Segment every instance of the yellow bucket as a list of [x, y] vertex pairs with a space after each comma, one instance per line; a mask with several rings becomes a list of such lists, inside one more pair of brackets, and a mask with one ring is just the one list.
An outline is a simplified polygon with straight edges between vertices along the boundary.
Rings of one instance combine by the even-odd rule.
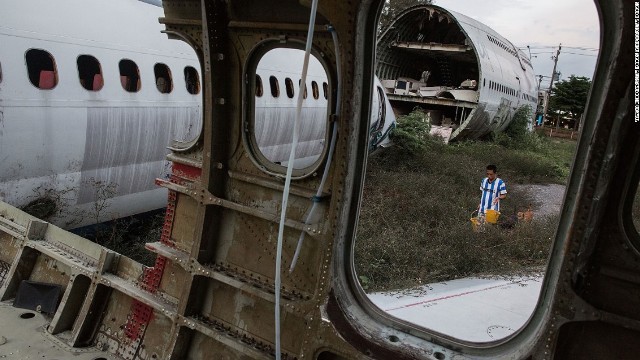
[[498, 211], [489, 209], [490, 210], [486, 210], [485, 215], [487, 223], [496, 224], [498, 219], [500, 215], [500, 211], [499, 213]]

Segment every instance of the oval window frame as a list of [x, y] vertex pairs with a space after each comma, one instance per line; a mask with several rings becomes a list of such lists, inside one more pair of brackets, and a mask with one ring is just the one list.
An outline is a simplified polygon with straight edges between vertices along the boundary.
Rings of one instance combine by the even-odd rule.
[[[243, 84], [242, 95], [244, 99], [243, 120], [242, 140], [249, 158], [256, 167], [267, 174], [282, 178], [286, 176], [287, 167], [270, 161], [261, 152], [254, 134], [255, 124], [256, 86], [255, 79], [257, 74], [256, 70], [262, 57], [270, 51], [278, 48], [304, 51], [305, 43], [291, 39], [284, 43], [279, 39], [266, 39], [251, 49], [244, 65], [243, 75], [246, 80]], [[292, 179], [296, 180], [319, 175], [318, 169], [324, 164], [328, 153], [331, 134], [330, 118], [335, 112], [335, 105], [331, 98], [326, 100], [327, 104], [324, 143], [322, 151], [316, 160], [309, 166], [302, 168], [294, 168], [292, 172]], [[322, 66], [327, 76], [326, 81], [330, 87], [335, 83], [334, 74], [321, 52], [312, 47], [311, 53]]]

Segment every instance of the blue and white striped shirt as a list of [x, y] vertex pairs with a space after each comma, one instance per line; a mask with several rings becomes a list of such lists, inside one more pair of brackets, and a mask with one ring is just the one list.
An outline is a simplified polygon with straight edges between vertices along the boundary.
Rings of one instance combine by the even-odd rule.
[[493, 182], [489, 182], [489, 178], [484, 178], [481, 182], [480, 190], [482, 191], [482, 195], [479, 210], [480, 213], [486, 213], [486, 211], [490, 209], [498, 211], [500, 210], [500, 201], [493, 205], [493, 200], [500, 195], [507, 193], [506, 188], [505, 182], [499, 178], [495, 178]]

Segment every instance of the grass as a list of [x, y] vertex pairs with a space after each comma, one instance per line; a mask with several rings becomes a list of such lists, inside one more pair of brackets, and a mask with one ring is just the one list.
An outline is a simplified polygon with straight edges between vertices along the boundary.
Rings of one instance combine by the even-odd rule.
[[421, 151], [410, 153], [400, 147], [393, 147], [370, 157], [358, 228], [355, 255], [356, 269], [362, 286], [368, 291], [401, 289], [429, 283], [482, 274], [510, 274], [539, 270], [545, 264], [558, 221], [558, 216], [536, 218], [530, 223], [519, 222], [509, 229], [489, 225], [483, 233], [474, 233], [469, 220], [479, 201], [479, 185], [488, 163], [497, 164], [499, 176], [507, 183], [508, 197], [501, 205], [503, 219], [510, 217], [534, 201], [524, 192], [508, 188], [514, 184], [565, 184], [575, 149], [575, 141], [544, 138], [532, 135], [527, 144], [473, 141], [445, 145], [429, 139]]
[[156, 258], [156, 254], [146, 249], [144, 244], [159, 241], [161, 234], [164, 221], [164, 211], [156, 211], [126, 218], [119, 219], [96, 225], [75, 230], [74, 232], [102, 246], [126, 256], [147, 266], [153, 266]]

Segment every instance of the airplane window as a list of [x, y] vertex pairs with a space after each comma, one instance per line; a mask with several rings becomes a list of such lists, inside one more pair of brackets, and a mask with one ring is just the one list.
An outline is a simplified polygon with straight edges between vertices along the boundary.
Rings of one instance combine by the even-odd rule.
[[157, 63], [154, 67], [154, 73], [156, 82], [156, 86], [159, 92], [166, 94], [171, 92], [173, 87], [171, 72], [169, 68], [166, 64], [161, 63]]
[[198, 73], [196, 69], [190, 66], [186, 66], [184, 69], [185, 82], [187, 90], [190, 94], [195, 95], [200, 92], [200, 84], [199, 77]]
[[0, 65], [0, 84], [2, 81], [2, 71], [1, 62]]
[[[523, 70], [519, 60], [498, 51], [490, 43], [512, 54], [513, 33], [496, 39], [490, 27], [471, 38], [463, 29], [471, 24], [456, 20], [458, 9], [444, 10], [437, 7], [458, 2], [451, 0], [439, 0], [437, 6], [424, 5], [407, 9], [382, 30], [377, 41], [378, 62], [375, 71], [388, 94], [403, 100], [389, 104], [400, 115], [392, 134], [393, 146], [370, 153], [367, 159], [353, 253], [354, 275], [371, 304], [389, 316], [412, 323], [411, 330], [420, 327], [465, 341], [490, 342], [512, 335], [525, 325], [536, 307], [548, 258], [559, 220], [564, 192], [577, 144], [575, 131], [553, 131], [553, 137], [549, 137], [549, 128], [536, 128], [540, 133], [527, 131], [536, 109], [525, 102], [495, 100], [496, 95], [516, 100], [522, 91], [535, 92], [538, 82], [533, 72]], [[434, 54], [404, 51], [395, 45], [410, 46], [423, 37], [422, 43], [454, 44], [476, 42], [478, 51], [484, 48], [503, 56], [498, 59], [510, 64], [513, 73], [503, 75], [480, 62], [462, 61], [452, 50]], [[480, 115], [472, 109], [460, 109], [459, 103], [429, 88], [460, 83], [466, 79], [476, 80], [491, 91], [477, 91], [478, 106], [491, 105], [492, 139], [479, 134], [483, 130], [470, 124]], [[491, 164], [496, 164], [498, 177], [504, 181], [507, 194], [499, 203], [500, 216], [476, 216], [485, 190], [479, 190], [486, 177], [497, 173], [486, 168]], [[548, 119], [573, 116], [560, 109], [548, 111]], [[408, 82], [407, 91], [400, 91], [397, 85], [401, 81]], [[591, 5], [591, 14], [598, 24], [595, 6]], [[597, 46], [599, 37], [595, 34], [590, 44]], [[428, 82], [423, 81], [425, 69], [430, 71]], [[425, 103], [426, 99], [437, 99], [438, 105]], [[438, 64], [447, 63], [447, 70], [438, 70]], [[502, 315], [511, 316], [516, 308], [518, 315], [508, 319]], [[480, 74], [492, 76], [486, 81]], [[429, 28], [428, 35], [419, 32]], [[552, 197], [542, 195], [548, 191]]]
[[255, 96], [258, 97], [262, 97], [263, 93], [263, 86], [261, 78], [259, 75], [256, 75], [255, 80], [256, 80], [255, 89]]
[[[284, 173], [288, 164], [291, 147], [293, 124], [295, 120], [296, 107], [291, 105], [287, 98], [295, 97], [295, 84], [292, 79], [299, 78], [302, 70], [304, 51], [296, 49], [284, 48], [276, 48], [265, 53], [257, 62], [256, 74], [275, 74], [285, 81], [286, 97], [275, 99], [279, 96], [278, 80], [275, 75], [270, 75], [269, 81], [273, 98], [266, 99], [255, 95], [253, 99], [254, 107], [253, 126], [248, 127], [254, 131], [248, 133], [253, 135], [249, 142], [253, 148], [251, 153], [256, 161], [265, 166], [266, 170], [272, 173]], [[320, 158], [326, 150], [327, 122], [328, 124], [327, 111], [328, 102], [325, 98], [318, 101], [303, 102], [300, 123], [300, 136], [298, 145], [295, 152], [294, 176], [305, 176], [312, 173], [316, 167], [320, 165]], [[307, 79], [316, 83], [327, 82], [328, 78], [324, 67], [315, 56], [310, 56]]]
[[98, 91], [102, 89], [104, 82], [101, 67], [99, 61], [94, 57], [90, 55], [80, 55], [77, 59], [77, 64], [79, 80], [83, 88], [90, 91]]
[[293, 98], [294, 96], [294, 92], [293, 83], [291, 79], [286, 77], [285, 82], [287, 95], [289, 98]]
[[317, 82], [313, 81], [312, 82], [312, 90], [314, 99], [318, 99], [319, 97], [319, 90]]
[[141, 87], [140, 75], [138, 67], [134, 61], [127, 59], [122, 59], [119, 63], [119, 69], [121, 84], [123, 88], [128, 92], [138, 92]]
[[[304, 90], [303, 99], [306, 99], [307, 97], [307, 87], [305, 82], [304, 86]], [[299, 80], [299, 87], [301, 87], [301, 80]]]
[[31, 49], [27, 51], [25, 55], [29, 78], [32, 84], [38, 88], [47, 90], [52, 89], [57, 85], [58, 79], [57, 71], [55, 61], [52, 55], [47, 51], [39, 49]]
[[274, 76], [270, 76], [269, 80], [270, 82], [270, 86], [272, 97], [277, 98], [279, 97], [279, 84], [277, 78]]
[[325, 82], [323, 82], [323, 91], [325, 100], [329, 99], [328, 98], [328, 84]]

